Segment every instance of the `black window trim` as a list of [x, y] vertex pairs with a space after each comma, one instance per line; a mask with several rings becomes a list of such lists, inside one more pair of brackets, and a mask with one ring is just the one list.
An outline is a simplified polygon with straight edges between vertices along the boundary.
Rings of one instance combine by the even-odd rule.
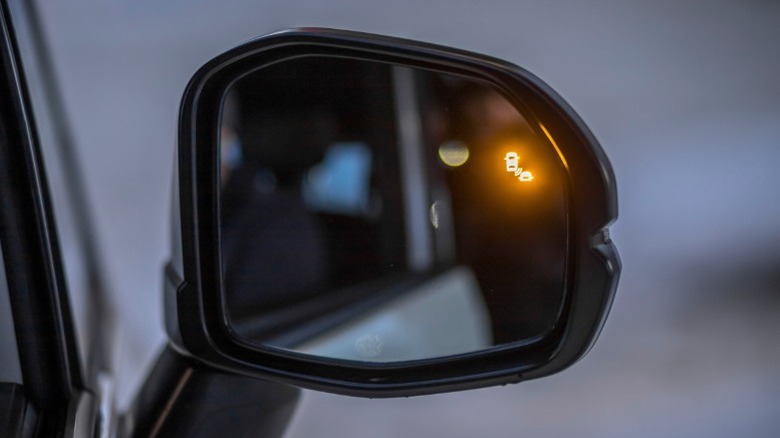
[[83, 385], [73, 324], [57, 242], [57, 234], [46, 184], [46, 179], [25, 81], [9, 9], [6, 3], [0, 3], [0, 105], [0, 199], [0, 238], [2, 242], [12, 309], [25, 392], [31, 402], [41, 414], [38, 431], [47, 436], [62, 429]]

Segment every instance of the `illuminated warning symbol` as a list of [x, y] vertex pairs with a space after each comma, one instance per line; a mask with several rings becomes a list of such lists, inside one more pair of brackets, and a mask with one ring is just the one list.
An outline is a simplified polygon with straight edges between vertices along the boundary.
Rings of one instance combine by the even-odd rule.
[[519, 158], [517, 152], [508, 152], [504, 158], [506, 164], [506, 168], [507, 172], [512, 172], [517, 177], [520, 182], [529, 182], [534, 180], [533, 174], [529, 171], [522, 170], [524, 169], [518, 166], [518, 162]]
[[518, 154], [515, 152], [508, 152], [505, 157], [506, 167], [507, 172], [516, 172], [518, 168]]

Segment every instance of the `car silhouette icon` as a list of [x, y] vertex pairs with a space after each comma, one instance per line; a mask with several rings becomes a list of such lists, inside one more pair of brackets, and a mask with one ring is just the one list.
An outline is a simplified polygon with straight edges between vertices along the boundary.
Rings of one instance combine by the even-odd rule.
[[506, 168], [507, 172], [515, 172], [518, 168], [518, 154], [515, 152], [510, 152], [505, 155]]

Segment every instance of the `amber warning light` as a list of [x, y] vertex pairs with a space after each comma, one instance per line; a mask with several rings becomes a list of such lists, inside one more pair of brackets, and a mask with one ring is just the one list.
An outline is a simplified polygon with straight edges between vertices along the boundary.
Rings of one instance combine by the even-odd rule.
[[520, 182], [528, 182], [533, 181], [534, 178], [532, 172], [525, 170], [518, 165], [519, 157], [516, 152], [508, 152], [504, 158], [506, 165], [506, 171], [514, 174]]

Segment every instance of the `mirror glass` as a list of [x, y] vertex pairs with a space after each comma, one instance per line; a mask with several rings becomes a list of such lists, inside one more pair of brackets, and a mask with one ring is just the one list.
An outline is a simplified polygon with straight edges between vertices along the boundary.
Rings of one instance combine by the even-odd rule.
[[553, 145], [538, 122], [523, 116], [498, 90], [474, 79], [376, 62], [330, 57], [303, 57], [280, 62], [253, 72], [236, 81], [225, 96], [221, 115], [220, 200], [222, 284], [231, 329], [244, 341], [323, 357], [372, 362], [409, 361], [470, 352], [540, 336], [553, 326], [563, 301], [567, 241], [564, 170]]

